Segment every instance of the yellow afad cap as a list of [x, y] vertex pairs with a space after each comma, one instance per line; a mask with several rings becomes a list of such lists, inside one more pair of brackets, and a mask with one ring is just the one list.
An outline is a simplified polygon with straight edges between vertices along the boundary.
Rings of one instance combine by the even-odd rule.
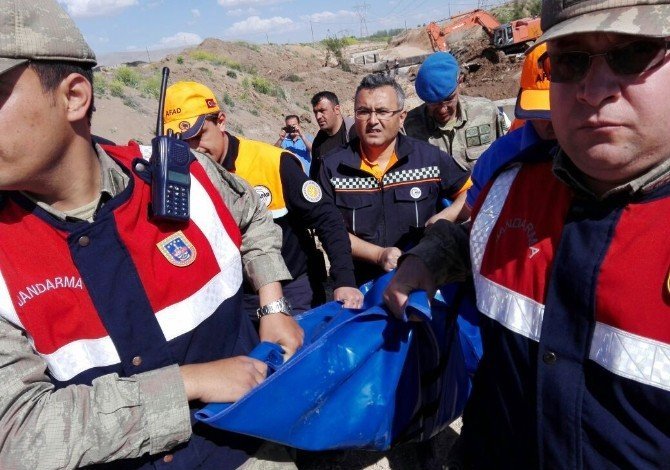
[[200, 132], [207, 116], [219, 112], [220, 108], [213, 92], [207, 87], [199, 83], [190, 81], [181, 81], [170, 86], [166, 91], [166, 96], [164, 114], [164, 132], [171, 130], [176, 133], [182, 133], [182, 139], [189, 139], [197, 136]]
[[543, 43], [532, 49], [525, 59], [520, 80], [520, 88], [517, 99], [515, 110], [515, 117], [522, 119], [550, 119], [550, 103], [549, 96], [550, 82], [539, 63], [539, 59], [547, 52], [547, 43]]

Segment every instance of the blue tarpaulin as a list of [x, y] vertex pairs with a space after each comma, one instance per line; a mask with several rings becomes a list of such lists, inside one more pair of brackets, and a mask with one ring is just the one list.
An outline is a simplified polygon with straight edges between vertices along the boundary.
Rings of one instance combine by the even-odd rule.
[[305, 345], [283, 365], [280, 347], [263, 342], [250, 355], [268, 363], [270, 376], [234, 404], [210, 404], [196, 413], [197, 419], [217, 428], [249, 435], [301, 449], [314, 451], [355, 448], [360, 449], [385, 450], [397, 442], [428, 439], [443, 429], [461, 414], [471, 389], [471, 378], [482, 352], [470, 287], [466, 285], [447, 285], [429, 305], [425, 292], [412, 293], [406, 313], [424, 317], [422, 322], [397, 320], [384, 308], [381, 295], [392, 275], [388, 274], [364, 287], [366, 305], [360, 310], [346, 309], [334, 301], [295, 317], [305, 331]]

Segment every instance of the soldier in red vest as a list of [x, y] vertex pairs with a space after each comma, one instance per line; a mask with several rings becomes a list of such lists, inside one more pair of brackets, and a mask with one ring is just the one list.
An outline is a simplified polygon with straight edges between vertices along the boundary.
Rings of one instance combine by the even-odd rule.
[[[280, 255], [281, 236], [253, 190], [240, 179], [216, 167], [206, 156], [194, 156], [190, 168], [190, 218], [182, 223], [156, 219], [150, 210], [151, 186], [142, 175], [141, 153], [137, 144], [124, 147], [93, 145], [89, 129], [93, 105], [92, 70], [96, 58], [67, 14], [52, 0], [5, 0], [0, 7], [0, 231], [0, 469], [75, 468], [104, 463], [106, 468], [155, 468], [166, 464], [179, 469], [220, 469], [260, 463], [249, 458], [270, 447], [257, 440], [192, 425], [192, 413], [206, 402], [233, 402], [264, 379], [265, 364], [245, 356], [258, 341], [253, 326], [241, 309], [242, 282], [245, 272], [269, 303], [282, 297], [278, 281], [289, 277]], [[265, 338], [282, 344], [289, 354], [301, 345], [302, 331], [290, 316], [277, 313], [262, 321], [275, 322]]]
[[670, 101], [666, 98], [670, 74], [668, 1], [579, 1], [545, 0], [542, 4], [542, 27], [549, 52], [540, 64], [550, 80], [551, 119], [559, 145], [551, 150], [531, 145], [486, 186], [474, 208], [471, 230], [442, 220], [436, 223], [423, 240], [405, 259], [386, 297], [392, 309], [398, 313], [409, 291], [416, 288], [432, 289], [441, 282], [473, 276], [481, 324], [484, 352], [463, 419], [464, 424], [459, 449], [463, 468], [666, 468], [670, 459], [670, 196]]

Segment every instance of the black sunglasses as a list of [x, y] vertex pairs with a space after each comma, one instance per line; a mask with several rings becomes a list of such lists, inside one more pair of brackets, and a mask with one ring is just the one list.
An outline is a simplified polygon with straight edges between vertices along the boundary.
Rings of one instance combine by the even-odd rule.
[[539, 58], [539, 65], [550, 80], [555, 83], [577, 83], [586, 76], [593, 57], [603, 56], [611, 70], [618, 75], [638, 75], [660, 64], [670, 46], [670, 41], [647, 39], [632, 42], [613, 48], [606, 52], [594, 54], [584, 51], [569, 51], [549, 55], [545, 53]]

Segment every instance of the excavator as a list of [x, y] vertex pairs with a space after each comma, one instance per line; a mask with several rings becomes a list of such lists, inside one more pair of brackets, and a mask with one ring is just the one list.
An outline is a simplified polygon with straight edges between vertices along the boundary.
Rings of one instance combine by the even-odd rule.
[[449, 22], [441, 26], [434, 22], [429, 23], [426, 29], [434, 51], [448, 51], [447, 38], [452, 39], [456, 36], [466, 32], [474, 27], [481, 27], [489, 37], [492, 45], [495, 49], [510, 54], [525, 51], [542, 33], [540, 26], [540, 18], [522, 18], [502, 25], [492, 14], [480, 9], [476, 9], [471, 11], [451, 17]]

